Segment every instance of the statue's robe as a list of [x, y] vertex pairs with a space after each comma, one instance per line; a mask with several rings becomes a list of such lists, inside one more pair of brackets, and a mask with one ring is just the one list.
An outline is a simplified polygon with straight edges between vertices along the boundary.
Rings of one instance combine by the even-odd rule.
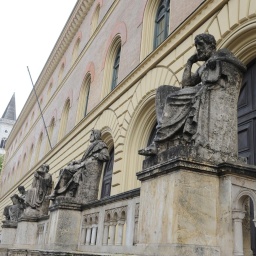
[[243, 74], [247, 69], [232, 53], [225, 49], [218, 51], [199, 68], [196, 74], [202, 83], [192, 87], [188, 87], [178, 90], [173, 91], [166, 97], [161, 120], [158, 125], [158, 129], [156, 134], [155, 141], [159, 142], [173, 139], [181, 130], [183, 139], [193, 143], [193, 145], [209, 149], [213, 152], [221, 152], [225, 154], [232, 154], [237, 155], [237, 104], [242, 82]]
[[78, 187], [78, 196], [87, 201], [89, 201], [97, 198], [99, 182], [102, 170], [103, 163], [109, 160], [109, 154], [107, 146], [104, 142], [100, 140], [96, 140], [88, 147], [79, 163], [81, 166], [80, 168], [76, 168], [76, 165], [72, 166], [68, 166], [61, 171], [59, 179], [55, 187], [55, 194], [58, 195], [64, 194], [72, 189], [75, 183]]
[[45, 172], [37, 171], [36, 172], [37, 175], [35, 175], [32, 184], [32, 188], [27, 191], [25, 200], [26, 204], [30, 206], [32, 208], [36, 208], [40, 207], [43, 203], [45, 199], [45, 196], [49, 194], [51, 189], [52, 183], [52, 179], [51, 175]]

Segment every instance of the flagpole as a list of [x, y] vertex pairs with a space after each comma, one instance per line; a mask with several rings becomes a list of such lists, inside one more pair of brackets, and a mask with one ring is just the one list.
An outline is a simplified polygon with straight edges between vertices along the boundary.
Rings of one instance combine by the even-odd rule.
[[33, 90], [35, 94], [39, 108], [43, 122], [47, 136], [49, 143], [51, 150], [52, 148], [52, 147], [49, 136], [45, 122], [41, 108], [37, 94], [35, 88], [31, 75], [29, 69], [28, 65], [27, 68], [30, 78], [32, 84]]

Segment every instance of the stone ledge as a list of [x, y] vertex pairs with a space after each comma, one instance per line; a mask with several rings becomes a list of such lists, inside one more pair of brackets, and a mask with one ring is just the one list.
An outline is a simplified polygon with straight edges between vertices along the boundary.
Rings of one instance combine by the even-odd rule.
[[82, 206], [82, 210], [98, 207], [104, 205], [105, 205], [119, 201], [125, 200], [131, 198], [137, 197], [140, 196], [140, 188], [136, 188], [138, 189], [135, 189], [125, 192], [115, 195], [111, 196], [98, 200], [92, 202], [84, 205]]
[[142, 181], [149, 179], [172, 172], [182, 170], [192, 171], [202, 173], [219, 176], [228, 175], [233, 174], [231, 175], [236, 175], [245, 177], [256, 178], [256, 167], [251, 165], [231, 162], [216, 164], [209, 162], [205, 161], [195, 160], [191, 158], [182, 157], [178, 157], [155, 165], [147, 168], [141, 171], [136, 174], [138, 179]]
[[17, 228], [17, 224], [19, 224], [17, 222], [9, 221], [3, 221], [3, 225], [0, 227], [5, 228]]
[[54, 211], [60, 209], [70, 210], [81, 211], [81, 208], [82, 204], [78, 202], [75, 198], [64, 197], [60, 196], [62, 197], [57, 197], [54, 201], [52, 205], [49, 207], [49, 211]]
[[98, 200], [93, 201], [85, 204], [80, 203], [73, 198], [63, 197], [57, 197], [55, 200], [53, 205], [48, 208], [51, 212], [56, 210], [58, 209], [73, 210], [80, 211], [97, 207], [124, 200], [140, 196], [140, 188], [138, 188], [132, 190], [115, 195], [111, 196]]

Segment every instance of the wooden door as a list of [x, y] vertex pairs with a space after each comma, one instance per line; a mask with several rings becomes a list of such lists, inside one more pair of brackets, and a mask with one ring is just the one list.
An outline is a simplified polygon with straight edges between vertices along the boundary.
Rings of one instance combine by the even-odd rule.
[[[244, 77], [243, 84], [240, 94], [238, 105], [238, 149], [239, 155], [247, 158], [248, 164], [256, 165], [256, 58], [253, 62], [248, 65], [248, 69]], [[254, 219], [254, 215], [253, 210], [251, 210], [251, 243], [253, 255], [256, 256], [256, 230], [252, 220]], [[250, 204], [252, 209], [253, 204], [251, 200]]]
[[114, 149], [112, 149], [110, 153], [110, 159], [105, 165], [103, 177], [102, 187], [101, 198], [103, 198], [109, 196], [110, 196], [111, 190], [112, 176], [114, 160]]

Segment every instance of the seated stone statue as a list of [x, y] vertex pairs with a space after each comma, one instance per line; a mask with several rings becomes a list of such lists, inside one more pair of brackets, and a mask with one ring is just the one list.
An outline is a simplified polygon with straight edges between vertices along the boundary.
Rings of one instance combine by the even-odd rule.
[[48, 173], [49, 171], [49, 165], [45, 164], [44, 164], [36, 171], [35, 171], [31, 189], [28, 190], [25, 196], [25, 203], [27, 207], [25, 211], [26, 216], [27, 215], [31, 215], [38, 216], [47, 215], [48, 211], [49, 201], [45, 197], [51, 193], [52, 183], [52, 175]]
[[[4, 210], [3, 214], [5, 217], [7, 221], [15, 221], [18, 217], [20, 217], [26, 207], [25, 200], [25, 196], [26, 192], [24, 186], [20, 186], [19, 185], [18, 190], [21, 195], [21, 196], [16, 195], [18, 194], [14, 194], [11, 198], [13, 205], [9, 205], [4, 208]], [[15, 207], [13, 206], [16, 205]], [[17, 217], [16, 215], [17, 212]], [[11, 219], [12, 217], [12, 220]]]
[[61, 196], [74, 197], [82, 200], [83, 201], [88, 201], [97, 199], [99, 182], [102, 170], [103, 163], [109, 160], [109, 154], [107, 145], [101, 140], [101, 132], [98, 130], [92, 130], [90, 138], [91, 143], [80, 160], [70, 162], [65, 168], [61, 169], [58, 181], [55, 187], [53, 193], [49, 197], [49, 199], [54, 200], [57, 196]]
[[[170, 86], [162, 86], [157, 89], [156, 100], [157, 130], [153, 143], [145, 149], [139, 150], [139, 154], [148, 156], [158, 154], [161, 150], [162, 145], [166, 144], [170, 147], [180, 144], [187, 145], [192, 145], [202, 157], [210, 159], [216, 153], [225, 160], [229, 157], [237, 157], [237, 104], [242, 82], [243, 74], [246, 70], [246, 68], [241, 61], [236, 58], [231, 52], [226, 49], [216, 50], [216, 42], [214, 37], [209, 34], [200, 34], [195, 37], [195, 41], [196, 53], [188, 59], [184, 72], [182, 82], [182, 88]], [[195, 74], [191, 73], [192, 65], [199, 61], [204, 61], [203, 65], [197, 70]]]
[[21, 217], [22, 214], [24, 210], [23, 203], [20, 198], [17, 194], [14, 194], [11, 198], [13, 205], [9, 205], [4, 208], [4, 212], [3, 213], [7, 221], [16, 222], [17, 222], [19, 217]]

